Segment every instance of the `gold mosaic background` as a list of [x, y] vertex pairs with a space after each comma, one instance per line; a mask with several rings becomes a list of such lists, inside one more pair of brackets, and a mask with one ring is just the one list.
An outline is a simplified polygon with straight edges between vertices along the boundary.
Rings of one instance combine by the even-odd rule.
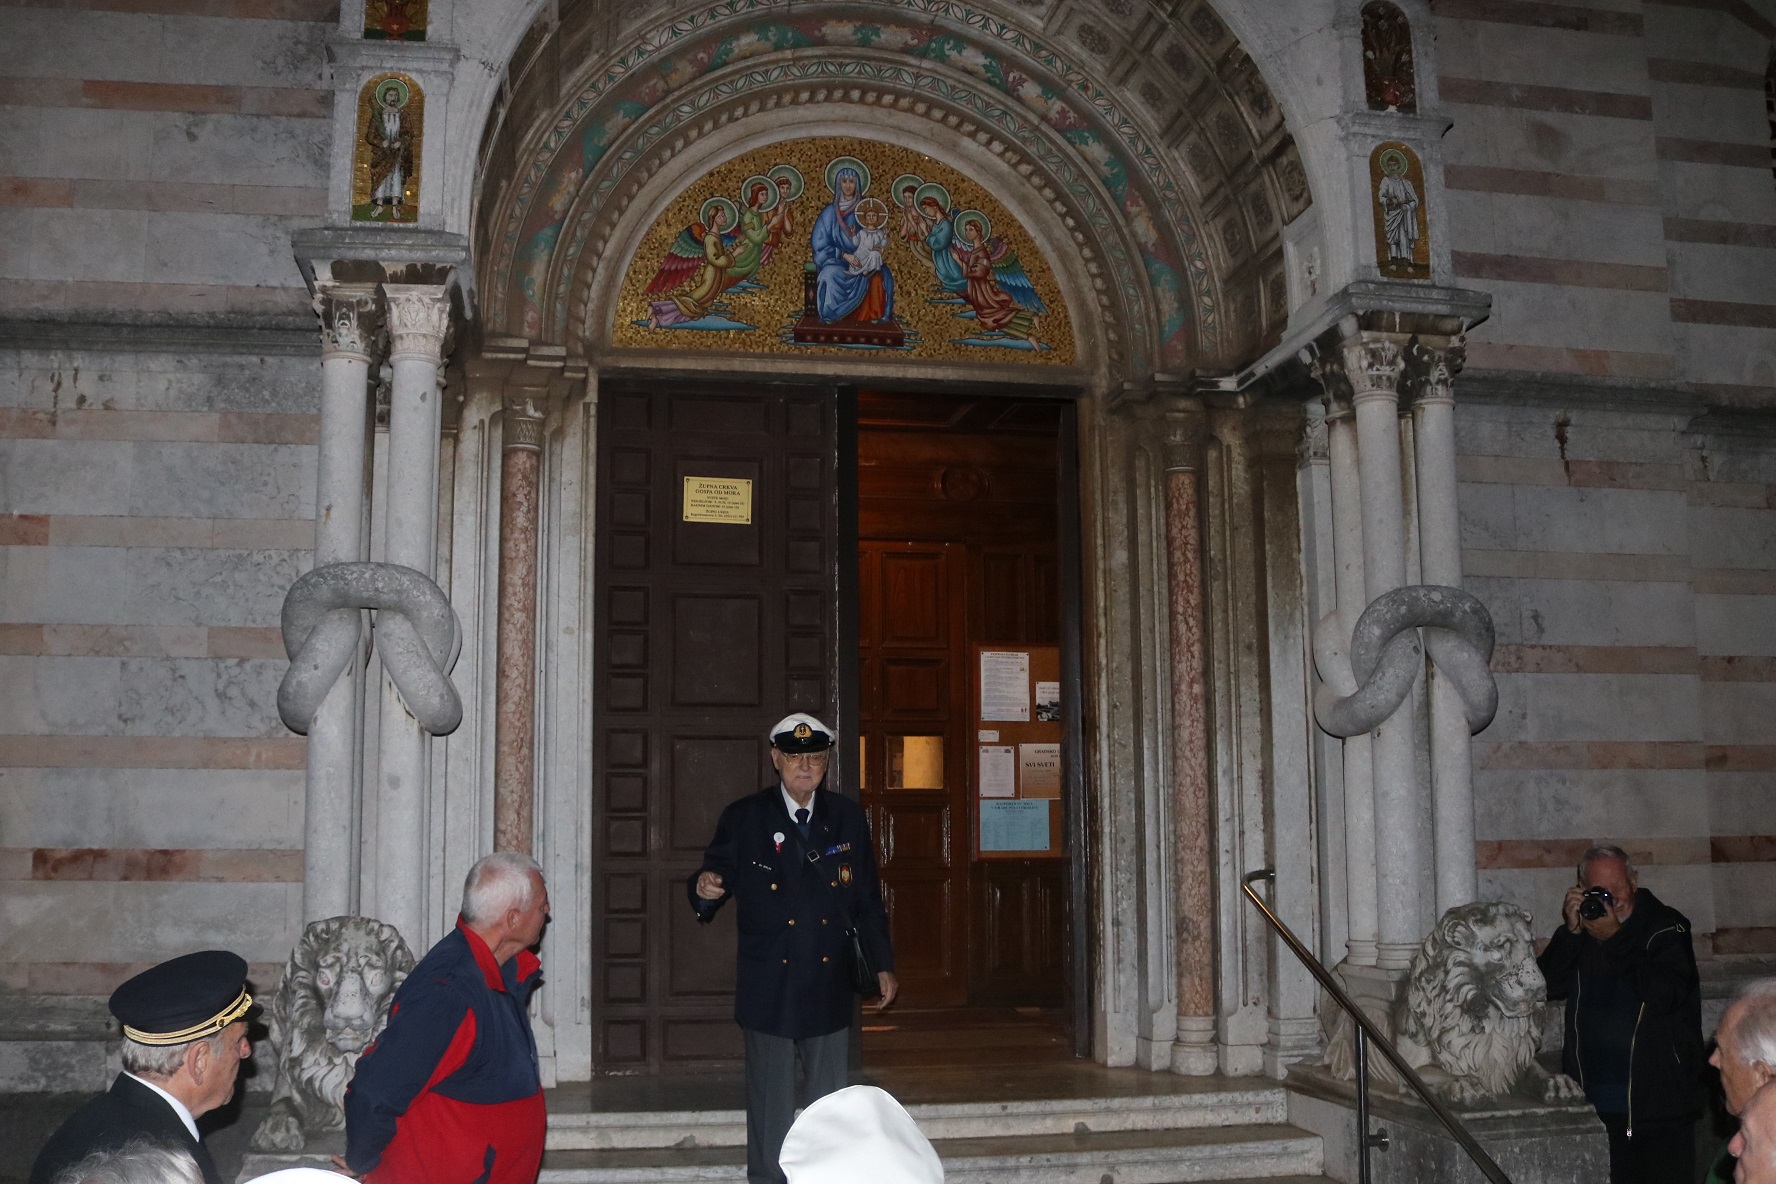
[[[850, 138], [829, 137], [786, 142], [759, 149], [714, 168], [678, 196], [643, 237], [624, 278], [611, 335], [615, 346], [729, 352], [858, 356], [873, 354], [929, 360], [1066, 365], [1076, 360], [1071, 321], [1048, 263], [1027, 232], [989, 191], [948, 166], [911, 149]], [[728, 318], [757, 327], [751, 330], [707, 330], [647, 327], [649, 302], [643, 295], [673, 243], [712, 196], [724, 196], [740, 205], [742, 182], [783, 162], [797, 167], [806, 185], [793, 207], [794, 229], [754, 278], [768, 286], [762, 291], [729, 290], [722, 298]], [[829, 162], [837, 156], [857, 156], [872, 172], [867, 195], [888, 201], [890, 238], [882, 258], [894, 281], [894, 315], [907, 332], [907, 346], [897, 349], [795, 344], [789, 340], [790, 327], [803, 311], [803, 269], [812, 256], [808, 235], [832, 196], [823, 179]], [[931, 265], [893, 233], [901, 213], [887, 191], [897, 177], [908, 172], [946, 187], [953, 208], [978, 209], [990, 217], [992, 233], [1010, 245], [1048, 311], [1037, 317], [1034, 337], [1050, 348], [1040, 350], [962, 344], [957, 340], [978, 333], [974, 321], [953, 315], [966, 305], [928, 303], [939, 291]]]

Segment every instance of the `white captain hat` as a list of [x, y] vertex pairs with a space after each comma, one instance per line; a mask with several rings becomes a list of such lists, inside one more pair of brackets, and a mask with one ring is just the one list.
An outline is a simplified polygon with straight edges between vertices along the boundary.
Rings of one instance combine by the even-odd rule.
[[831, 728], [813, 716], [803, 713], [794, 713], [787, 716], [771, 728], [769, 734], [773, 746], [784, 753], [806, 753], [828, 750], [836, 742], [836, 735]]
[[945, 1175], [937, 1153], [907, 1111], [892, 1096], [877, 1087], [852, 1086], [824, 1096], [807, 1107], [793, 1125], [784, 1142], [779, 1162], [790, 1184], [933, 1184], [942, 1184]]

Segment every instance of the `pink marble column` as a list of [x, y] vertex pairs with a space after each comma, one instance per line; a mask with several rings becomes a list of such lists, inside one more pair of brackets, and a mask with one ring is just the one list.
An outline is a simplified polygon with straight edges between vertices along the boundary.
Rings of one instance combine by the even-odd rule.
[[1213, 802], [1209, 775], [1203, 592], [1203, 564], [1199, 479], [1202, 437], [1191, 414], [1189, 424], [1174, 422], [1165, 491], [1172, 720], [1172, 774], [1175, 847], [1174, 896], [1177, 962], [1178, 1025], [1172, 1060], [1173, 1071], [1196, 1076], [1216, 1071], [1214, 981]]
[[535, 709], [540, 464], [545, 388], [521, 388], [506, 401], [503, 424], [496, 672], [494, 849], [531, 853], [534, 823]]

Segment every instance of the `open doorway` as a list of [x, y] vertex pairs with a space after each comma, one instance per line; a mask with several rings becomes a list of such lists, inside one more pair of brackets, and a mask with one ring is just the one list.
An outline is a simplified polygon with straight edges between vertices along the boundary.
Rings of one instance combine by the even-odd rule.
[[871, 1064], [947, 1063], [958, 1057], [1022, 1060], [1072, 1056], [1068, 809], [1068, 771], [1077, 767], [1062, 700], [1077, 704], [1076, 662], [1064, 661], [1063, 520], [1076, 511], [1062, 476], [1069, 469], [1070, 405], [1054, 400], [897, 394], [864, 390], [857, 394], [858, 718], [860, 794], [876, 832], [904, 1003], [883, 1022], [865, 1019], [865, 1060]]

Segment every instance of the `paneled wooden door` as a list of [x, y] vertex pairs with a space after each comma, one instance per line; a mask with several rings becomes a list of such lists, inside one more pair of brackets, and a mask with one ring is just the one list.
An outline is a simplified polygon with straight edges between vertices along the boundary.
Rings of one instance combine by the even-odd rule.
[[965, 549], [958, 544], [863, 541], [859, 544], [859, 659], [861, 694], [859, 733], [863, 738], [862, 800], [869, 813], [878, 851], [902, 994], [911, 1007], [961, 1006], [968, 1000], [968, 964], [965, 956], [968, 901], [969, 818], [957, 812], [957, 787], [965, 785], [969, 675], [967, 662]]
[[593, 765], [594, 787], [592, 950], [596, 1069], [604, 1073], [681, 1071], [735, 1064], [743, 1051], [732, 1013], [735, 957], [734, 909], [725, 907], [711, 925], [696, 922], [684, 891], [725, 804], [768, 783], [768, 726], [792, 710], [837, 719], [837, 400], [832, 389], [719, 385], [677, 388], [654, 382], [604, 385], [599, 397]]

